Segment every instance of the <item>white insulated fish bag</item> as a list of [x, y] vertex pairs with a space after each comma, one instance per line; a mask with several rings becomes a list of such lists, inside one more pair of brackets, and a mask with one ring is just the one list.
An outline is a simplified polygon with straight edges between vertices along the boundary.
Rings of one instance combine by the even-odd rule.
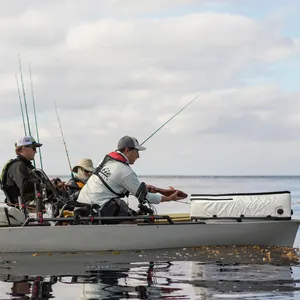
[[191, 212], [190, 214], [192, 219], [203, 218], [266, 218], [287, 219], [291, 218], [292, 213], [291, 208], [291, 196], [289, 191], [279, 191], [277, 192], [249, 193], [231, 194], [191, 194], [190, 198], [191, 202]]

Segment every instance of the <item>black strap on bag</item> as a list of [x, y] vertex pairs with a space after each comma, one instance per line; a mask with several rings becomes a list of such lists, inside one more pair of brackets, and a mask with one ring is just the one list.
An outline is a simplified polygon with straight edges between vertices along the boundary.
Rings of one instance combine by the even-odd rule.
[[110, 156], [106, 155], [102, 162], [101, 163], [96, 169], [96, 170], [92, 173], [97, 176], [105, 186], [107, 189], [120, 198], [127, 197], [129, 196], [129, 191], [128, 191], [125, 193], [118, 193], [113, 190], [105, 181], [99, 174], [103, 167], [111, 158]]

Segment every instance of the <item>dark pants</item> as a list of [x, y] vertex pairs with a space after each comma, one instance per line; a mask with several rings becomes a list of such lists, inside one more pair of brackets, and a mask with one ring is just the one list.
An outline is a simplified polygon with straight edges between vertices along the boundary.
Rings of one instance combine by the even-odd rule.
[[[101, 216], [106, 217], [131, 216], [133, 216], [137, 213], [135, 211], [129, 208], [129, 207], [124, 200], [118, 198], [114, 198], [112, 199], [106, 203], [100, 211], [101, 212]], [[103, 223], [108, 224], [116, 224], [122, 222], [122, 220], [106, 220], [108, 221], [103, 221]]]

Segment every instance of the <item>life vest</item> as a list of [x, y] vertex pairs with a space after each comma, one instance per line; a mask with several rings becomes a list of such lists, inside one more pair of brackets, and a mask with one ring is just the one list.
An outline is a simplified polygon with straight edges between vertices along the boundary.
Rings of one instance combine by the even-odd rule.
[[78, 188], [82, 189], [84, 187], [85, 183], [78, 178], [76, 175], [76, 178], [74, 173], [71, 173], [71, 178], [68, 182], [68, 186], [69, 184], [71, 191], [74, 187], [74, 189]]
[[79, 188], [83, 188], [85, 184], [83, 182], [79, 181], [75, 181], [77, 185]]
[[101, 165], [101, 169], [108, 161], [113, 160], [126, 164], [127, 165], [128, 165], [127, 161], [124, 157], [124, 156], [117, 152], [109, 152], [111, 153], [107, 154], [99, 166], [100, 167]]
[[105, 156], [103, 160], [96, 169], [93, 173], [95, 175], [100, 179], [107, 189], [111, 191], [114, 194], [121, 198], [130, 196], [129, 195], [129, 191], [126, 192], [121, 194], [114, 191], [105, 181], [99, 174], [99, 173], [107, 163], [108, 162], [114, 160], [112, 161], [117, 161], [124, 164], [128, 165], [127, 159], [123, 157], [120, 153], [116, 152], [111, 152]]
[[[4, 166], [2, 170], [1, 175], [0, 186], [4, 193], [6, 197], [5, 201], [6, 203], [10, 202], [14, 203], [15, 199], [11, 199], [10, 190], [11, 192], [11, 187], [9, 186], [10, 187], [7, 186], [8, 180], [8, 173], [9, 169], [13, 163], [18, 162], [24, 162], [26, 165], [30, 170], [34, 169], [34, 168], [31, 164], [26, 158], [21, 155], [19, 155], [14, 159], [10, 159]], [[30, 196], [31, 198], [31, 192], [27, 193], [25, 193], [21, 196], [24, 196], [25, 202], [27, 201], [26, 198]]]
[[4, 166], [1, 173], [0, 182], [0, 186], [3, 191], [6, 192], [7, 176], [8, 170], [9, 168], [14, 162], [19, 161], [19, 158], [14, 158], [16, 159], [10, 159]]

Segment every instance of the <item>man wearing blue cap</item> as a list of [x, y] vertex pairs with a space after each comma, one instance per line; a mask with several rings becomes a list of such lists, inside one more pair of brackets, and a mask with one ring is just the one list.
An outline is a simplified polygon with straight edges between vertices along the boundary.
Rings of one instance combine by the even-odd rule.
[[23, 196], [25, 202], [33, 200], [35, 197], [35, 184], [38, 184], [38, 182], [31, 173], [31, 170], [35, 168], [31, 163], [36, 153], [36, 149], [43, 145], [35, 141], [33, 137], [29, 136], [24, 136], [18, 140], [15, 144], [15, 152], [17, 156], [16, 158], [9, 161], [3, 168], [1, 176], [2, 188], [6, 195], [6, 202], [9, 204], [18, 204], [18, 198], [21, 194]]

